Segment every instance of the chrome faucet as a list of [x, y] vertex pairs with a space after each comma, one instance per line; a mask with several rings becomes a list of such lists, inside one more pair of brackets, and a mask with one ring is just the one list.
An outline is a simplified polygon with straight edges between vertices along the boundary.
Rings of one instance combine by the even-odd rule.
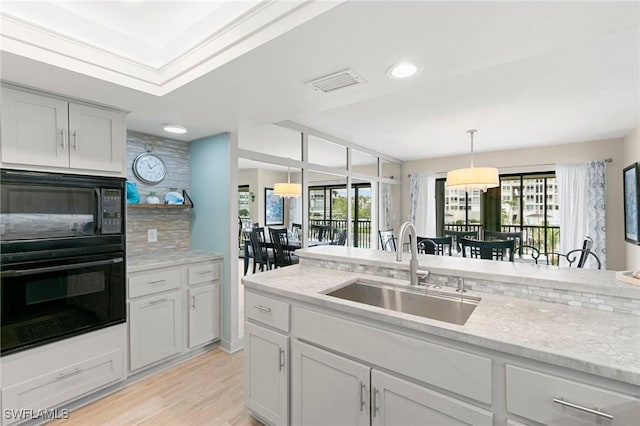
[[418, 275], [420, 274], [425, 281], [429, 275], [429, 271], [418, 271], [417, 248], [417, 232], [415, 226], [410, 222], [405, 222], [400, 226], [398, 245], [396, 252], [396, 261], [401, 262], [402, 260], [402, 249], [406, 233], [409, 231], [410, 235], [410, 242], [411, 260], [409, 261], [410, 273], [410, 285], [418, 285], [420, 280]]

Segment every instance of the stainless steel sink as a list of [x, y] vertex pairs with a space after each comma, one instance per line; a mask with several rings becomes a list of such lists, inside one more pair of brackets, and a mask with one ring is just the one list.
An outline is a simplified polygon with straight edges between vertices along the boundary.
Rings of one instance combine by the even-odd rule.
[[423, 287], [415, 290], [397, 287], [373, 281], [359, 279], [345, 286], [327, 293], [330, 296], [405, 313], [460, 325], [464, 325], [478, 304], [481, 299], [477, 297], [453, 295], [433, 290], [426, 291]]

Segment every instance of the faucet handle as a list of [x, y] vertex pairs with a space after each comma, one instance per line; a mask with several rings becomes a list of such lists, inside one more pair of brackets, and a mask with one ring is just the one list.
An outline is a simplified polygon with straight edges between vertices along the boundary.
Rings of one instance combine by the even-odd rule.
[[428, 279], [430, 275], [430, 271], [426, 270], [417, 270], [416, 272], [418, 279], [418, 284], [421, 284], [426, 285], [427, 279]]

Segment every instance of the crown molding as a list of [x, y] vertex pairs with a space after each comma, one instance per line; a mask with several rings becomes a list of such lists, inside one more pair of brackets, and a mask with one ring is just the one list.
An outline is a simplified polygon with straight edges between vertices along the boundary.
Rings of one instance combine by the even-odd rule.
[[340, 4], [345, 0], [324, 1], [318, 0], [299, 2], [284, 0], [273, 0], [256, 6], [183, 53], [156, 68], [130, 58], [75, 39], [5, 14], [0, 14], [0, 50], [42, 62], [157, 96], [162, 96], [219, 67]]

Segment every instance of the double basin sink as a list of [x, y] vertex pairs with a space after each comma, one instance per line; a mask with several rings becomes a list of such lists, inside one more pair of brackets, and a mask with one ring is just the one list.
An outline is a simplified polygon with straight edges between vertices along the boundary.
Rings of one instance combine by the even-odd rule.
[[372, 280], [358, 279], [330, 292], [326, 295], [395, 311], [459, 325], [464, 325], [480, 301], [480, 298], [463, 295], [454, 295], [429, 289], [428, 291], [423, 287], [410, 288], [400, 287]]

